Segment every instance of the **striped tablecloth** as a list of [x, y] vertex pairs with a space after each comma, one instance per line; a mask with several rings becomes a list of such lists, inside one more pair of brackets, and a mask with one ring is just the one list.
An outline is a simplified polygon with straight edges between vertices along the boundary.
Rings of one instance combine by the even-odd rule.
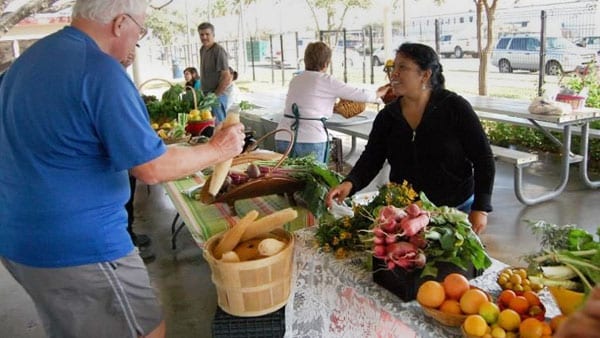
[[[201, 247], [211, 237], [227, 229], [236, 223], [238, 219], [251, 210], [258, 210], [260, 217], [291, 206], [286, 197], [278, 195], [272, 195], [236, 201], [234, 205], [235, 213], [224, 203], [204, 204], [187, 196], [182, 191], [194, 186], [204, 183], [204, 178], [199, 175], [193, 175], [186, 178], [169, 182], [163, 184], [167, 193], [198, 246]], [[285, 230], [292, 231], [316, 224], [315, 218], [307, 209], [295, 206], [299, 214], [297, 219], [285, 225]]]

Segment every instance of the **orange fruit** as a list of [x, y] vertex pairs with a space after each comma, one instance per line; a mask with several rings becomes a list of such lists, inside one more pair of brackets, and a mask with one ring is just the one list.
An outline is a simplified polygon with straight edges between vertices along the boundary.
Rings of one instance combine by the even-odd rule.
[[500, 294], [498, 298], [499, 301], [502, 305], [507, 306], [509, 305], [510, 301], [511, 300], [516, 297], [516, 293], [514, 291], [510, 290], [506, 289], [508, 290], [503, 290]]
[[543, 323], [538, 320], [534, 318], [527, 318], [520, 323], [519, 328], [519, 332], [520, 338], [541, 338], [543, 334]]
[[481, 316], [477, 315], [469, 315], [465, 320], [463, 324], [463, 328], [466, 333], [470, 335], [477, 336], [482, 336], [488, 331], [488, 326], [485, 320]]
[[515, 311], [511, 309], [506, 309], [501, 311], [498, 318], [498, 325], [507, 331], [514, 331], [518, 329], [521, 322], [520, 315]]
[[524, 291], [522, 295], [522, 296], [526, 298], [530, 305], [530, 306], [537, 305], [539, 306], [541, 303], [539, 296], [535, 292], [531, 291]]
[[478, 314], [484, 318], [489, 325], [493, 324], [497, 322], [497, 319], [500, 312], [499, 306], [490, 301], [487, 301], [482, 303], [479, 307]]
[[525, 314], [529, 308], [530, 305], [526, 298], [522, 296], [516, 296], [516, 297], [512, 299], [509, 303], [509, 308], [516, 311], [517, 313], [521, 314]]
[[462, 313], [459, 302], [457, 300], [451, 299], [446, 299], [441, 305], [439, 308], [440, 311], [447, 313], [458, 314], [462, 314]]
[[437, 308], [444, 302], [445, 298], [445, 293], [444, 288], [442, 284], [436, 281], [426, 281], [418, 289], [416, 298], [419, 304], [423, 306], [433, 308]]
[[470, 289], [470, 285], [468, 279], [464, 276], [460, 274], [456, 273], [451, 273], [445, 277], [442, 283], [446, 294], [446, 297], [452, 299], [459, 300], [462, 295], [465, 292]]
[[552, 332], [556, 332], [562, 323], [567, 317], [566, 315], [561, 314], [554, 317], [550, 320], [550, 327], [552, 331]]
[[542, 337], [547, 336], [552, 336], [553, 332], [553, 331], [551, 328], [549, 323], [544, 321], [545, 322], [541, 322], [543, 327], [542, 333]]
[[504, 338], [506, 337], [506, 333], [504, 329], [498, 326], [495, 326], [491, 331], [491, 336], [494, 338]]
[[469, 289], [462, 295], [459, 301], [462, 312], [466, 314], [477, 314], [481, 305], [489, 300], [486, 294], [482, 290], [476, 289]]

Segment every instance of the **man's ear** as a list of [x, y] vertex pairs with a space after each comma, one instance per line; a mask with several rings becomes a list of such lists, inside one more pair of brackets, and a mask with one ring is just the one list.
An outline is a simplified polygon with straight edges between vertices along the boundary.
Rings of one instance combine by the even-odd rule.
[[119, 37], [121, 36], [122, 24], [125, 19], [125, 15], [121, 15], [119, 16], [113, 20], [112, 30], [113, 34], [117, 37]]

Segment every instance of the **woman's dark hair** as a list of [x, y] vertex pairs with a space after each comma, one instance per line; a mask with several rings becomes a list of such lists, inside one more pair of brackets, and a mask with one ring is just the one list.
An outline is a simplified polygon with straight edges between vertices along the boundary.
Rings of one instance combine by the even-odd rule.
[[308, 44], [305, 50], [304, 56], [305, 70], [312, 71], [319, 71], [325, 67], [331, 60], [332, 52], [330, 47], [326, 43], [319, 41]]
[[183, 73], [188, 72], [191, 74], [194, 79], [196, 79], [198, 76], [198, 72], [196, 68], [194, 67], [188, 67], [184, 69]]
[[439, 61], [439, 57], [435, 50], [426, 45], [418, 43], [404, 43], [397, 49], [396, 53], [401, 54], [415, 62], [421, 70], [425, 71], [430, 69], [432, 73], [429, 81], [432, 91], [440, 90], [445, 88], [445, 79], [442, 73], [443, 69]]

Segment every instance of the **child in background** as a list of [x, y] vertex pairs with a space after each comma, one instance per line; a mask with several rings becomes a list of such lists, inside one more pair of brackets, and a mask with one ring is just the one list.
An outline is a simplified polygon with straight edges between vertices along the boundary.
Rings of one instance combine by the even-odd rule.
[[200, 78], [197, 69], [194, 67], [189, 67], [185, 69], [184, 70], [184, 76], [186, 83], [185, 85], [193, 88], [199, 91], [201, 87], [201, 83]]
[[229, 86], [225, 89], [224, 94], [228, 97], [227, 104], [225, 108], [227, 112], [231, 106], [235, 103], [236, 104], [238, 103], [239, 91], [237, 87], [234, 82], [238, 77], [238, 73], [231, 67], [229, 67], [229, 70], [232, 77], [232, 80]]

